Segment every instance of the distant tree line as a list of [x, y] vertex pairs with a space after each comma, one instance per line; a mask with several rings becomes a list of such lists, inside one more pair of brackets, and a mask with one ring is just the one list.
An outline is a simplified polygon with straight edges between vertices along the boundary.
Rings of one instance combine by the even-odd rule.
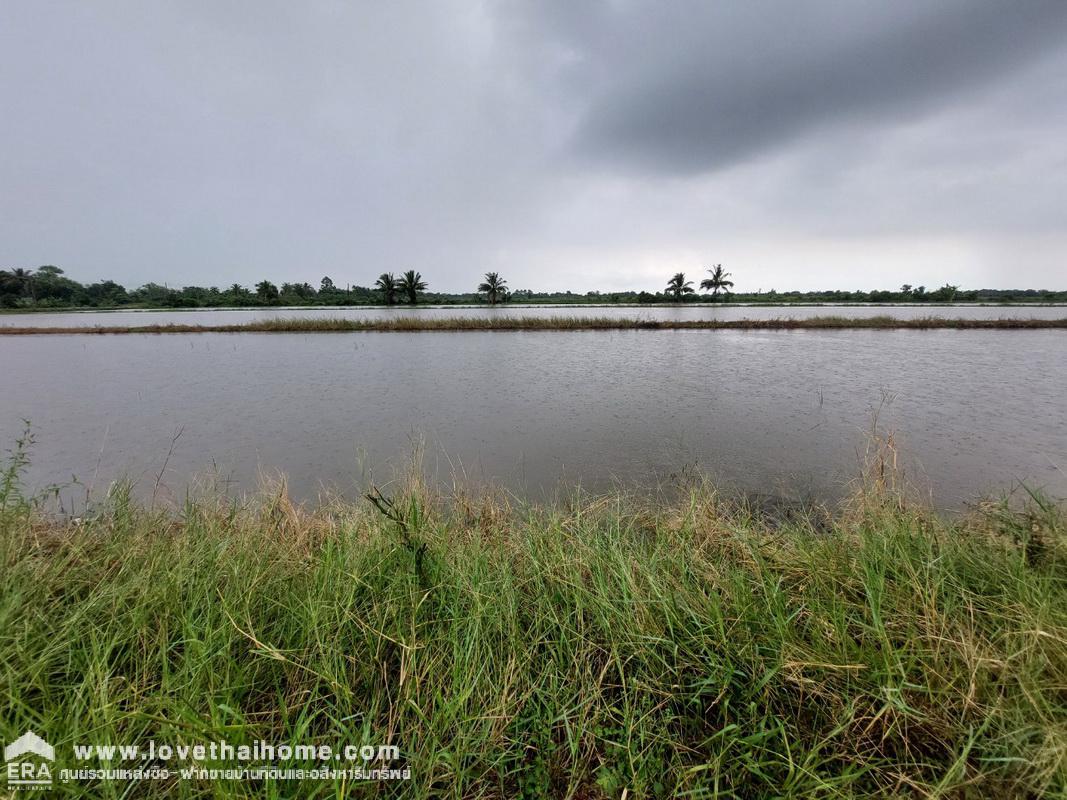
[[734, 293], [730, 274], [719, 265], [709, 268], [697, 291], [683, 273], [676, 273], [661, 292], [633, 291], [576, 293], [571, 291], [538, 292], [528, 289], [508, 289], [507, 281], [494, 271], [486, 274], [476, 290], [468, 293], [433, 293], [420, 273], [411, 269], [399, 275], [384, 272], [372, 286], [342, 284], [325, 275], [316, 287], [308, 283], [280, 283], [264, 280], [249, 288], [236, 283], [224, 288], [191, 286], [176, 288], [151, 282], [131, 290], [109, 279], [85, 285], [66, 276], [60, 267], [48, 265], [34, 269], [20, 268], [0, 269], [0, 308], [12, 309], [93, 308], [139, 307], [144, 308], [253, 307], [274, 306], [355, 306], [429, 303], [443, 305], [486, 303], [546, 304], [685, 303], [719, 301], [778, 304], [828, 303], [1067, 302], [1067, 291], [1028, 289], [997, 290], [993, 289], [966, 290], [949, 284], [930, 291], [924, 286], [903, 285], [899, 290], [779, 292], [772, 289]]

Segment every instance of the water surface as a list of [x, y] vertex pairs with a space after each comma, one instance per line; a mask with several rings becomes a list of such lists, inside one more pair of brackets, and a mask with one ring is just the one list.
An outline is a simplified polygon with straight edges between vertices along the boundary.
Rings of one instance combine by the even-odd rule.
[[[0, 340], [0, 442], [9, 447], [28, 418], [37, 434], [30, 479], [35, 486], [77, 479], [99, 491], [124, 473], [136, 479], [142, 495], [150, 493], [166, 460], [161, 489], [179, 496], [192, 474], [214, 470], [234, 492], [254, 488], [259, 471], [284, 471], [296, 496], [311, 499], [323, 484], [353, 494], [370, 479], [384, 481], [408, 461], [415, 443], [424, 442], [426, 471], [443, 480], [454, 472], [469, 482], [491, 481], [535, 497], [571, 480], [597, 491], [617, 483], [648, 486], [695, 467], [732, 488], [797, 496], [831, 497], [858, 474], [867, 432], [876, 413], [883, 430], [893, 430], [913, 481], [930, 489], [939, 505], [952, 507], [1023, 480], [1067, 496], [1067, 334], [1062, 331], [667, 331], [296, 334], [233, 334], [21, 337]], [[172, 437], [182, 432], [167, 461]]]

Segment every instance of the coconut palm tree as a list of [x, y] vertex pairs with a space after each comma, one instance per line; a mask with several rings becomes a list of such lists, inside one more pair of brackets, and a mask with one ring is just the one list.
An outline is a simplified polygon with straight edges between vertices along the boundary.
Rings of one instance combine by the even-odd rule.
[[382, 292], [387, 305], [392, 305], [396, 303], [398, 291], [398, 283], [395, 277], [392, 273], [383, 273], [376, 281], [375, 287]]
[[32, 270], [21, 268], [13, 268], [11, 273], [23, 288], [24, 291], [34, 300], [36, 299], [35, 295], [36, 279]]
[[490, 304], [494, 305], [500, 302], [506, 302], [508, 295], [506, 287], [507, 281], [499, 277], [498, 273], [494, 272], [489, 272], [485, 274], [485, 281], [479, 285], [478, 291], [486, 294], [487, 299]]
[[718, 264], [712, 269], [707, 270], [712, 276], [701, 281], [700, 287], [705, 290], [712, 289], [713, 300], [722, 288], [728, 290], [734, 286], [734, 282], [728, 280], [730, 273], [725, 272], [721, 264]]
[[427, 289], [427, 284], [421, 279], [421, 274], [413, 270], [409, 270], [402, 275], [398, 283], [397, 288], [402, 294], [406, 295], [409, 303], [413, 305], [417, 303], [417, 297], [418, 293]]
[[279, 299], [279, 290], [273, 283], [267, 280], [264, 280], [256, 284], [256, 293], [260, 300], [267, 302], [273, 302]]
[[669, 282], [666, 289], [666, 293], [673, 296], [675, 302], [681, 301], [684, 295], [693, 293], [692, 282], [685, 279], [684, 273], [680, 272], [675, 274]]

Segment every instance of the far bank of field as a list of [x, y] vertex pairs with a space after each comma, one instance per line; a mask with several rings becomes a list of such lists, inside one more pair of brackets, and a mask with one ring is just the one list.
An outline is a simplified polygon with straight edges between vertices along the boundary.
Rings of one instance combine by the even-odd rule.
[[290, 318], [256, 321], [238, 324], [204, 325], [171, 323], [128, 326], [114, 325], [27, 326], [0, 324], [0, 335], [98, 334], [239, 333], [335, 333], [358, 332], [479, 331], [686, 330], [922, 330], [945, 329], [972, 330], [1014, 330], [1067, 329], [1067, 318], [1051, 319], [1022, 318], [978, 319], [931, 317], [904, 319], [887, 316], [860, 317], [830, 316], [795, 318], [716, 320], [674, 320], [630, 318], [560, 316], [449, 317], [435, 318], [412, 316], [355, 319], [337, 318]]

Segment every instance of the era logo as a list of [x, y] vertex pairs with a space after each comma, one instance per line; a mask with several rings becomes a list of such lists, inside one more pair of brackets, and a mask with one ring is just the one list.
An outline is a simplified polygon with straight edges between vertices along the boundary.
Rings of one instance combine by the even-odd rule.
[[[45, 788], [52, 785], [51, 768], [47, 762], [54, 761], [54, 747], [31, 731], [27, 732], [4, 748], [4, 759], [8, 762], [6, 766], [6, 774], [8, 785], [29, 788]], [[22, 760], [18, 761], [13, 760], [28, 755], [37, 756], [37, 761]]]

